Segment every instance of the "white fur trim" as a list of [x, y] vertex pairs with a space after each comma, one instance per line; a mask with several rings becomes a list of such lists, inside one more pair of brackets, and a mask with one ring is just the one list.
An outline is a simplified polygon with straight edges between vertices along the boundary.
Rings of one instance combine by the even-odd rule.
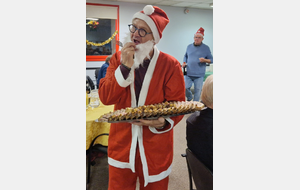
[[159, 42], [160, 38], [159, 33], [155, 24], [153, 20], [148, 16], [140, 12], [138, 12], [134, 14], [133, 19], [136, 18], [143, 20], [147, 23], [151, 30], [154, 37], [155, 44], [157, 44]]
[[[151, 183], [159, 181], [165, 178], [170, 175], [170, 174], [172, 170], [172, 163], [169, 168], [166, 170], [156, 175], [153, 175], [149, 176], [147, 172], [146, 175], [148, 177], [144, 177], [145, 183], [144, 182], [144, 187], [149, 183]], [[108, 158], [108, 164], [115, 167], [120, 168], [126, 168], [130, 169], [132, 167], [130, 163], [122, 162], [115, 160], [109, 157]]]
[[160, 173], [160, 174], [149, 176], [149, 183], [159, 181], [165, 178], [170, 175], [172, 169], [172, 165], [170, 165], [170, 166], [167, 170]]
[[143, 84], [141, 89], [139, 99], [138, 106], [146, 105], [145, 104], [145, 103], [149, 88], [150, 84], [154, 71], [160, 51], [158, 50], [156, 46], [154, 46], [154, 53], [148, 68], [144, 78]]
[[117, 81], [120, 86], [125, 88], [126, 87], [132, 83], [133, 83], [134, 79], [134, 75], [132, 71], [133, 69], [131, 70], [127, 79], [126, 80], [124, 79], [121, 71], [120, 66], [116, 69], [115, 73], [115, 77]]
[[174, 121], [173, 120], [169, 118], [165, 118], [171, 125], [171, 127], [166, 130], [162, 131], [159, 131], [154, 127], [149, 126], [149, 130], [154, 133], [157, 134], [165, 133], [171, 130], [174, 126]]
[[114, 166], [118, 168], [131, 168], [130, 163], [122, 162], [116, 160], [112, 158], [108, 157], [108, 161], [109, 165]]
[[148, 164], [146, 159], [144, 147], [143, 142], [143, 128], [142, 126], [139, 128], [138, 141], [140, 156], [142, 164], [144, 179], [144, 187], [147, 186], [148, 182], [149, 173], [148, 168]]
[[155, 10], [153, 6], [151, 5], [146, 5], [143, 10], [146, 15], [151, 15]]
[[[132, 108], [137, 107], [136, 104], [136, 98], [135, 93], [134, 82], [130, 84], [131, 99], [131, 107], [134, 107]], [[131, 71], [135, 70], [136, 69], [131, 69]]]
[[135, 172], [135, 160], [136, 152], [137, 142], [139, 134], [139, 132], [141, 129], [139, 126], [135, 125], [132, 124], [131, 130], [132, 134], [132, 140], [130, 150], [129, 160], [131, 169], [134, 174]]
[[195, 35], [200, 34], [203, 38], [204, 35], [202, 33], [198, 32], [196, 32], [194, 36], [197, 36]]

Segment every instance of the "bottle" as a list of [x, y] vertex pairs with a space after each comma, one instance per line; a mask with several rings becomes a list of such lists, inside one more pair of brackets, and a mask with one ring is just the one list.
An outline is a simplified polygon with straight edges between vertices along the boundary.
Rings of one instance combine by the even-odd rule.
[[183, 69], [183, 74], [186, 75], [187, 73], [187, 69], [186, 71], [187, 67], [188, 66], [184, 66]]

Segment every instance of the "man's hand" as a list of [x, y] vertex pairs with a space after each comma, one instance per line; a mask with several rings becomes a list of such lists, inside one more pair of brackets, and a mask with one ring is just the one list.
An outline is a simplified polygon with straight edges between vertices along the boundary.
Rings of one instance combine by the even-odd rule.
[[184, 67], [188, 64], [186, 62], [183, 62], [182, 67]]
[[136, 47], [135, 43], [131, 42], [127, 42], [121, 50], [122, 59], [122, 63], [128, 67], [131, 68], [134, 63], [134, 59], [133, 61], [135, 50], [136, 52]]
[[198, 59], [200, 60], [199, 61], [202, 63], [211, 63], [211, 60], [210, 59], [206, 59], [202, 57]]
[[206, 59], [202, 57], [200, 58], [199, 59], [201, 63], [207, 62], [204, 60]]
[[136, 121], [138, 122], [132, 122], [130, 123], [136, 125], [141, 126], [149, 126], [157, 128], [160, 128], [166, 125], [167, 122], [166, 122], [165, 118], [161, 117], [157, 118], [159, 119], [153, 120], [148, 120], [140, 119]]

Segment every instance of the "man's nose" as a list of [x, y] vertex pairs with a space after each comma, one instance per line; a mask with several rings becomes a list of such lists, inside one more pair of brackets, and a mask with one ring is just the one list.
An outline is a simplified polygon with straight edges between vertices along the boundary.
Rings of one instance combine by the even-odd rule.
[[139, 32], [139, 30], [137, 30], [132, 34], [135, 36], [136, 36], [140, 37]]

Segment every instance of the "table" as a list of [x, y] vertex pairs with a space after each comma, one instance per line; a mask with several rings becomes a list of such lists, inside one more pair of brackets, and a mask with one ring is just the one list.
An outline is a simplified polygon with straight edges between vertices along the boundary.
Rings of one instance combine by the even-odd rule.
[[[100, 101], [100, 106], [96, 108], [93, 108], [93, 110], [90, 106], [86, 111], [86, 150], [88, 149], [93, 139], [98, 135], [104, 133], [109, 133], [110, 125], [110, 123], [104, 122], [95, 122], [95, 120], [99, 118], [102, 115], [109, 112], [114, 110], [114, 105], [104, 106]], [[105, 146], [109, 145], [108, 144], [108, 136], [105, 135], [100, 137], [95, 141], [95, 144], [101, 144]]]

